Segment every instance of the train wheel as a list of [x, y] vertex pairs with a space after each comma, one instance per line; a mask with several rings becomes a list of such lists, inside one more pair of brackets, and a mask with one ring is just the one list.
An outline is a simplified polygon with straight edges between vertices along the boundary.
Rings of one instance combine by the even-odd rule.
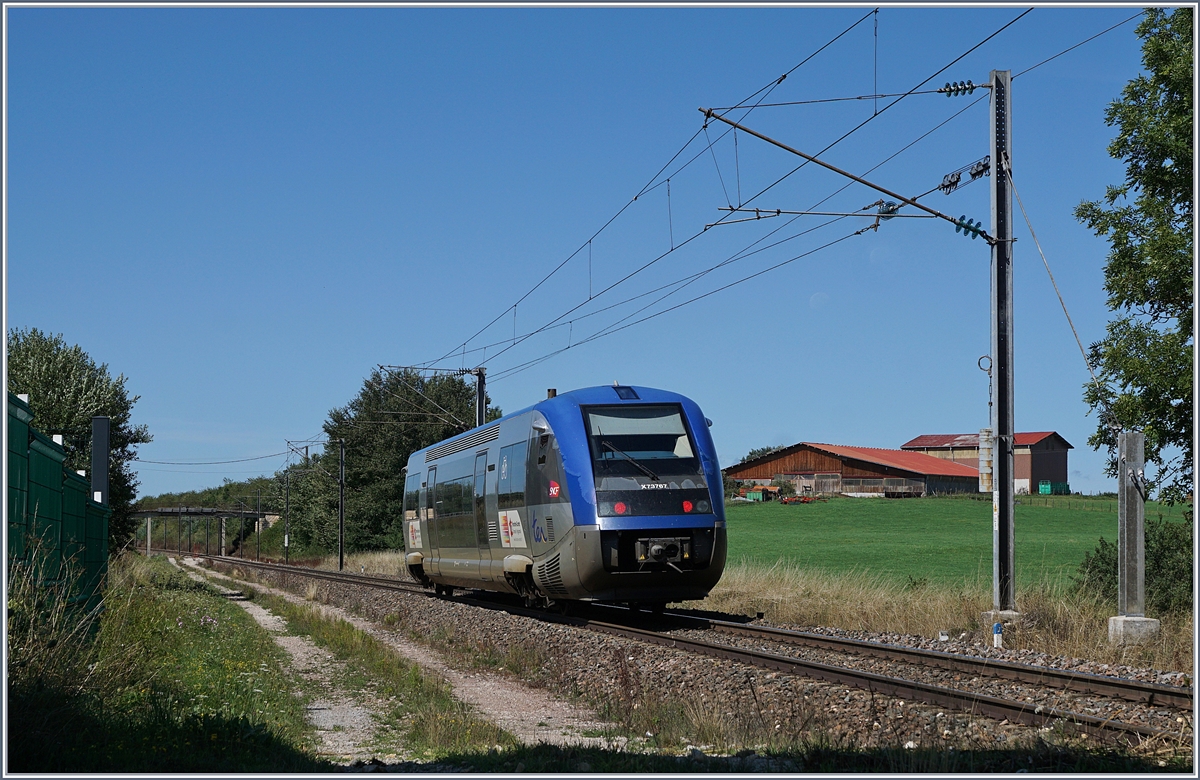
[[665, 603], [661, 602], [656, 602], [649, 605], [649, 609], [651, 613], [655, 616], [660, 616], [663, 614], [665, 607]]

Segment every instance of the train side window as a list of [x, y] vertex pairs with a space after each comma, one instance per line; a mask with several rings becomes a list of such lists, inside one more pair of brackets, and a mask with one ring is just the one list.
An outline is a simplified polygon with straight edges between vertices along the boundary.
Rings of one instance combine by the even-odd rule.
[[510, 508], [509, 497], [511, 477], [512, 447], [508, 446], [500, 449], [500, 464], [498, 484], [498, 505], [500, 509], [505, 509]]
[[526, 505], [526, 470], [525, 466], [526, 456], [526, 442], [520, 442], [511, 446], [511, 454], [509, 466], [510, 476], [510, 507], [520, 507]]
[[405, 488], [403, 508], [403, 516], [406, 521], [418, 520], [418, 512], [420, 485], [420, 474], [412, 474], [407, 477]]
[[426, 489], [425, 494], [426, 498], [425, 509], [425, 519], [432, 522], [435, 518], [434, 508], [435, 504], [436, 470], [436, 466], [429, 469], [426, 484]]

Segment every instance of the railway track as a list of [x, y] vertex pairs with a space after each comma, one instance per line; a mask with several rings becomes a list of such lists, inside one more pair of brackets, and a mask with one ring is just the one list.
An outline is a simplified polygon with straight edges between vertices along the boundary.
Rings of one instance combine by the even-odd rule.
[[834, 651], [899, 661], [981, 676], [995, 677], [1013, 681], [1142, 703], [1190, 710], [1193, 706], [1193, 691], [1184, 688], [1092, 674], [1068, 671], [1002, 660], [950, 653], [763, 626], [754, 626], [672, 612], [665, 615], [674, 619], [695, 624], [700, 628], [735, 636], [763, 639], [786, 644], [827, 649]]
[[[1022, 701], [786, 655], [673, 634], [680, 627], [705, 630], [724, 635], [815, 648], [1014, 681], [1033, 686], [1059, 688], [1090, 696], [1121, 699], [1142, 704], [1191, 710], [1194, 695], [1189, 689], [1009, 662], [761, 626], [753, 626], [674, 612], [662, 615], [676, 625], [651, 629], [630, 624], [640, 622], [639, 614], [617, 607], [599, 607], [614, 617], [610, 620], [554, 614], [481, 598], [461, 597], [456, 601], [538, 619], [568, 624], [599, 632], [860, 689], [1031, 726], [1061, 725], [1094, 736], [1134, 744], [1149, 740], [1179, 741], [1179, 732]], [[435, 597], [419, 585], [397, 579], [193, 553], [194, 557], [277, 573]]]

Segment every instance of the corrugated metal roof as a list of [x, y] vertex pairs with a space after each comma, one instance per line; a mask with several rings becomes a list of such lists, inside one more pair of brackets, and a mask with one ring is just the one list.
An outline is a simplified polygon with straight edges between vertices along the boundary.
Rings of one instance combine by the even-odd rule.
[[[975, 432], [966, 434], [944, 434], [922, 435], [902, 445], [901, 449], [935, 448], [956, 447], [969, 448], [978, 447], [979, 433]], [[1055, 432], [1017, 432], [1015, 436], [1015, 446], [1031, 446], [1040, 442], [1050, 436], [1057, 436], [1069, 448], [1074, 448], [1066, 440]]]
[[804, 442], [806, 446], [845, 458], [851, 458], [925, 475], [973, 477], [977, 478], [979, 473], [977, 469], [945, 459], [910, 451]]

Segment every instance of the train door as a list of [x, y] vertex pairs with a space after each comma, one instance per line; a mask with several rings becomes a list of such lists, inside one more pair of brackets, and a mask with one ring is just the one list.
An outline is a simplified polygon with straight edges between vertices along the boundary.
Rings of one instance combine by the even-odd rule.
[[422, 513], [425, 520], [429, 536], [430, 557], [426, 569], [433, 574], [440, 573], [439, 563], [440, 559], [440, 553], [438, 537], [438, 525], [435, 515], [435, 504], [436, 466], [428, 469], [424, 492], [424, 501], [422, 505]]
[[477, 543], [479, 554], [479, 574], [481, 579], [485, 581], [491, 581], [490, 565], [491, 557], [488, 516], [486, 509], [487, 451], [478, 453], [475, 460], [473, 508]]

